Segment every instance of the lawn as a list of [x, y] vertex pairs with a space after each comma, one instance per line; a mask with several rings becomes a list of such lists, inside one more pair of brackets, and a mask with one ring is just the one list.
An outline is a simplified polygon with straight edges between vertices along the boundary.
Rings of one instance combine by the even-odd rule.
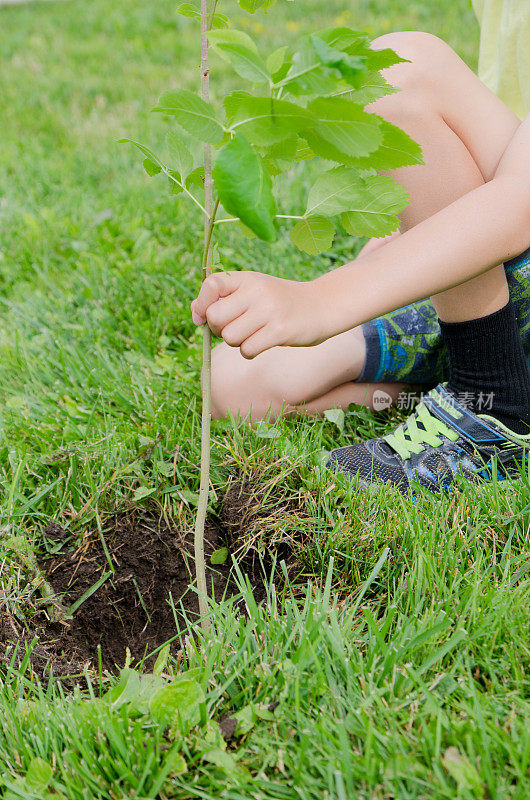
[[[201, 221], [157, 179], [148, 180], [135, 149], [116, 140], [129, 136], [162, 150], [169, 122], [149, 112], [164, 88], [197, 85], [198, 69], [190, 28], [168, 0], [74, 0], [0, 7], [0, 482], [0, 797], [10, 798], [223, 798], [242, 799], [527, 798], [530, 793], [530, 556], [530, 488], [527, 481], [476, 488], [462, 484], [460, 491], [437, 498], [422, 494], [414, 505], [387, 489], [363, 496], [321, 468], [328, 449], [390, 430], [397, 417], [352, 408], [342, 420], [289, 421], [252, 427], [229, 420], [214, 422], [208, 554], [230, 547], [227, 562], [209, 567], [209, 584], [215, 591], [208, 633], [194, 628], [196, 601], [190, 545], [198, 487], [200, 339], [187, 311], [199, 284]], [[271, 19], [235, 13], [232, 23], [258, 36], [272, 50], [278, 24], [294, 42], [304, 31], [337, 23], [363, 28], [373, 36], [393, 30], [422, 29], [441, 35], [475, 68], [479, 33], [467, 0], [353, 0], [347, 8], [334, 0], [279, 3]], [[291, 278], [312, 277], [355, 255], [361, 243], [341, 236], [332, 254], [311, 258], [294, 250], [285, 231], [273, 248], [224, 230], [218, 250], [227, 269], [255, 267]], [[304, 189], [296, 175], [286, 187], [285, 202], [295, 205]], [[230, 74], [216, 62], [212, 93], [227, 85]]]

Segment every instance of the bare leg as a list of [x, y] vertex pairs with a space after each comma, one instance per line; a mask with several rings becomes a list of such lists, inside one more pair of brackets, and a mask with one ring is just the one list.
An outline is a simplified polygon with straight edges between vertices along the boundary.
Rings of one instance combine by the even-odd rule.
[[[412, 63], [399, 64], [387, 71], [388, 80], [402, 89], [400, 93], [383, 98], [371, 107], [373, 111], [404, 129], [424, 147], [425, 165], [398, 170], [395, 175], [409, 190], [413, 200], [402, 216], [402, 227], [407, 230], [477, 187], [492, 177], [503, 153], [520, 123], [516, 116], [482, 84], [450, 48], [436, 37], [420, 33], [400, 33], [383, 36], [373, 44], [377, 48], [391, 47]], [[375, 388], [382, 388], [395, 398], [402, 387], [398, 384], [381, 386], [353, 383], [360, 375], [364, 361], [364, 340], [359, 330], [353, 330], [311, 348], [275, 348], [248, 362], [241, 356], [239, 350], [220, 345], [214, 352], [212, 385], [215, 416], [224, 416], [228, 410], [246, 415], [251, 411], [253, 420], [280, 413], [283, 408], [317, 413], [335, 405], [345, 407], [353, 402], [371, 405]], [[433, 297], [439, 316], [447, 321], [458, 321], [492, 313], [507, 303], [508, 290], [502, 265], [463, 285]]]
[[[421, 33], [398, 33], [381, 37], [373, 46], [377, 48], [390, 47], [413, 63], [397, 65], [385, 72], [389, 82], [402, 87], [401, 93], [381, 99], [371, 109], [405, 130], [423, 146], [425, 166], [396, 170], [395, 177], [409, 189], [413, 200], [402, 216], [402, 229], [409, 229], [492, 178], [503, 154], [520, 123], [519, 119], [481, 82], [448, 45], [436, 37]], [[503, 307], [510, 297], [502, 265], [465, 284], [437, 295], [432, 300], [440, 317], [449, 322], [461, 321], [487, 315]]]
[[346, 407], [353, 402], [373, 408], [373, 395], [376, 390], [385, 391], [395, 400], [401, 388], [401, 384], [363, 384], [354, 382], [360, 373], [364, 362], [364, 338], [360, 330], [353, 330], [310, 348], [278, 347], [265, 352], [251, 360], [243, 359], [238, 350], [222, 343], [215, 348], [212, 379], [213, 417], [223, 417], [230, 411], [246, 416], [250, 414], [253, 421], [299, 410], [309, 414], [317, 414], [334, 406]]

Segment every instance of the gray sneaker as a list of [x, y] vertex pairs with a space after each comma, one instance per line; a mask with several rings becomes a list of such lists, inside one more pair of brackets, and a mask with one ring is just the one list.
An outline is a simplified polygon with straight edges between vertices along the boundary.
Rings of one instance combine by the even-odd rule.
[[492, 480], [493, 474], [500, 480], [521, 475], [521, 464], [527, 463], [530, 450], [530, 435], [521, 436], [514, 433], [492, 417], [483, 414], [477, 415], [463, 407], [443, 385], [439, 385], [425, 396], [413, 414], [390, 434], [355, 445], [333, 450], [329, 455], [328, 468], [341, 471], [358, 481], [359, 487], [365, 489], [376, 484], [390, 482], [406, 495], [414, 481], [433, 491], [449, 488], [457, 474], [472, 479]]

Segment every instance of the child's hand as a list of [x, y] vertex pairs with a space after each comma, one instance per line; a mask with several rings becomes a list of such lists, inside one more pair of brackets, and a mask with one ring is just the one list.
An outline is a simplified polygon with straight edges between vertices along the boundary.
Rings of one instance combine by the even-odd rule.
[[255, 272], [214, 273], [203, 282], [199, 295], [191, 304], [192, 317], [195, 324], [202, 325], [207, 321], [212, 333], [221, 336], [229, 346], [240, 347], [243, 356], [251, 358], [268, 349], [278, 345], [291, 346], [304, 346], [316, 344], [324, 340], [323, 327], [319, 323], [319, 299], [313, 283], [291, 281]]

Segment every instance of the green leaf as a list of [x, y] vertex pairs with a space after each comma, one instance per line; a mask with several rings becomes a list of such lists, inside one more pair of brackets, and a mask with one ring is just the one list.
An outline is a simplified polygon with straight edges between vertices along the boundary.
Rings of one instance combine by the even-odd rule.
[[52, 767], [45, 761], [41, 758], [37, 757], [32, 759], [25, 776], [25, 781], [27, 788], [36, 792], [42, 792], [46, 790], [50, 783], [53, 773]]
[[380, 119], [380, 127], [383, 138], [382, 142], [378, 149], [367, 157], [354, 159], [350, 162], [356, 167], [362, 169], [374, 169], [380, 171], [387, 171], [396, 169], [406, 166], [410, 166], [424, 163], [421, 146], [403, 131], [384, 119]]
[[[155, 461], [155, 466], [158, 473], [167, 477], [172, 477], [174, 472], [174, 464], [171, 462], [160, 460]], [[170, 371], [173, 364], [173, 359], [169, 356], [164, 354], [158, 357], [157, 356], [158, 360], [162, 359], [162, 366], [165, 366], [167, 363], [167, 370], [163, 371]]]
[[288, 46], [282, 46], [271, 53], [267, 59], [266, 64], [268, 69], [273, 76], [281, 70], [285, 63], [288, 50]]
[[390, 49], [376, 50], [371, 47], [370, 39], [368, 35], [360, 31], [345, 27], [336, 27], [323, 30], [316, 34], [329, 45], [346, 53], [353, 56], [360, 56], [365, 58], [368, 72], [374, 73], [400, 63], [406, 63], [407, 60], [402, 58]]
[[181, 194], [183, 190], [181, 183], [181, 177], [179, 172], [175, 170], [169, 169], [167, 170], [168, 176], [168, 186], [169, 194], [172, 196]]
[[307, 143], [307, 142], [298, 137], [296, 151], [294, 157], [295, 161], [300, 161], [309, 160], [315, 157], [315, 153], [311, 149]]
[[209, 43], [213, 46], [217, 46], [223, 44], [239, 44], [257, 54], [258, 50], [257, 46], [253, 39], [246, 33], [242, 31], [234, 29], [228, 29], [230, 30], [216, 31], [209, 31], [207, 35]]
[[325, 29], [317, 34], [321, 39], [334, 48], [341, 50], [350, 55], [363, 56], [366, 60], [368, 71], [378, 71], [399, 63], [403, 63], [407, 61], [390, 49], [376, 50], [371, 47], [370, 37], [363, 32], [343, 26]]
[[390, 85], [378, 71], [369, 71], [366, 74], [359, 88], [350, 92], [345, 96], [349, 99], [364, 107], [378, 100], [385, 96], [399, 92], [400, 88]]
[[386, 176], [374, 175], [361, 180], [358, 187], [357, 207], [341, 215], [341, 221], [348, 233], [355, 236], [382, 237], [398, 230], [400, 222], [397, 215], [406, 208], [410, 201], [410, 197], [406, 189], [394, 179]]
[[263, 439], [277, 439], [281, 437], [281, 433], [276, 426], [265, 422], [260, 420], [253, 428], [256, 437]]
[[118, 139], [118, 143], [131, 143], [137, 148], [154, 164], [158, 165], [162, 171], [166, 169], [166, 168], [162, 161], [155, 155], [155, 153], [146, 146], [141, 143], [128, 138], [124, 138], [119, 140]]
[[334, 48], [316, 35], [311, 35], [311, 42], [320, 61], [326, 66], [335, 69], [346, 82], [355, 88], [359, 88], [366, 73], [366, 58], [362, 56], [353, 56], [341, 50]]
[[215, 186], [222, 204], [227, 212], [237, 217], [263, 240], [271, 242], [276, 240], [276, 232], [273, 224], [276, 211], [275, 202], [272, 193], [272, 184], [262, 159], [242, 135], [238, 134], [219, 151], [213, 171]]
[[124, 705], [128, 705], [139, 713], [148, 713], [150, 700], [157, 691], [165, 685], [163, 678], [159, 675], [151, 674], [141, 675], [136, 671], [126, 666], [120, 671], [119, 682], [106, 693], [102, 699], [106, 704], [118, 708]]
[[229, 125], [234, 129], [238, 129], [251, 143], [261, 146], [267, 146], [279, 142], [308, 127], [312, 120], [312, 115], [303, 108], [294, 103], [269, 97], [257, 97], [245, 92], [234, 92], [226, 97], [223, 104], [225, 109]]
[[363, 182], [357, 171], [349, 167], [341, 166], [323, 173], [319, 176], [310, 190], [308, 197], [306, 215], [318, 214], [326, 216], [333, 216], [349, 210], [359, 202], [359, 187], [363, 187]]
[[185, 181], [186, 188], [190, 188], [191, 186], [195, 186], [203, 191], [204, 189], [204, 167], [199, 166], [193, 170], [187, 177]]
[[254, 239], [257, 237], [254, 233], [250, 228], [240, 221], [239, 222], [240, 230], [243, 236], [244, 236], [249, 239]]
[[176, 8], [176, 13], [180, 15], [185, 17], [192, 18], [200, 22], [201, 19], [200, 10], [194, 6], [190, 3], [182, 3]]
[[324, 411], [324, 417], [338, 428], [341, 433], [343, 432], [345, 423], [345, 416], [344, 411], [340, 408], [332, 408]]
[[[177, 9], [177, 14], [186, 17], [191, 18], [200, 23], [201, 19], [200, 9], [189, 3], [182, 3]], [[217, 12], [213, 14], [212, 22], [213, 28], [226, 28], [229, 26], [230, 22], [228, 17]]]
[[187, 772], [187, 765], [185, 760], [180, 751], [182, 746], [179, 741], [174, 748], [168, 752], [164, 763], [163, 764], [163, 769], [169, 779]]
[[292, 167], [297, 155], [299, 140], [297, 136], [292, 136], [284, 140], [273, 145], [262, 152], [265, 164], [271, 175], [278, 175]]
[[168, 661], [170, 654], [170, 644], [166, 643], [161, 649], [158, 655], [153, 668], [153, 674], [159, 676], [165, 671]]
[[167, 134], [167, 143], [169, 155], [182, 179], [185, 179], [193, 169], [193, 158], [190, 152], [186, 146], [175, 132], [172, 131]]
[[369, 44], [370, 40], [368, 35], [361, 31], [344, 26], [325, 28], [317, 33], [321, 39], [334, 48], [339, 49], [349, 54], [356, 54], [366, 55], [369, 48]]
[[199, 494], [188, 489], [177, 489], [177, 493], [188, 507], [196, 507], [198, 503], [199, 498]]
[[159, 689], [151, 698], [149, 704], [149, 711], [154, 720], [161, 725], [168, 727], [184, 722], [192, 725], [200, 723], [200, 706], [204, 701], [204, 693], [199, 684], [194, 680], [182, 679]]
[[380, 127], [380, 120], [376, 115], [367, 113], [352, 101], [341, 98], [317, 98], [308, 105], [308, 109], [316, 118], [314, 124], [301, 133], [315, 154], [324, 158], [348, 164], [348, 159], [366, 156], [375, 151], [380, 146], [383, 137]]
[[324, 217], [317, 216], [304, 218], [295, 225], [290, 232], [290, 239], [299, 249], [311, 255], [316, 255], [322, 252], [329, 250], [332, 244], [335, 232], [335, 228], [332, 222]]
[[227, 745], [225, 740], [219, 723], [209, 719], [203, 729], [203, 738], [197, 741], [196, 751], [202, 753], [206, 752], [213, 747], [219, 748], [223, 750], [227, 750]]
[[255, 724], [257, 718], [254, 704], [250, 704], [240, 709], [233, 715], [237, 722], [238, 723], [235, 731], [235, 735], [240, 736], [245, 736], [251, 731]]
[[410, 63], [408, 59], [403, 58], [394, 51], [390, 49], [386, 49], [380, 50], [370, 49], [370, 54], [367, 55], [368, 63], [368, 68], [371, 70], [380, 71], [401, 63]]
[[127, 700], [131, 708], [138, 714], [149, 714], [149, 704], [155, 693], [164, 687], [164, 679], [161, 675], [151, 674], [140, 675], [136, 691]]
[[316, 54], [314, 46], [309, 37], [304, 37], [301, 41], [297, 50], [293, 56], [292, 63], [287, 76], [276, 83], [283, 86], [292, 94], [296, 96], [305, 95], [328, 95], [337, 90], [339, 83], [336, 71], [324, 66]]
[[160, 173], [161, 172], [161, 168], [159, 164], [153, 161], [149, 158], [145, 158], [143, 161], [143, 165], [144, 169], [149, 176], [152, 177]]
[[176, 117], [177, 122], [186, 130], [201, 141], [213, 144], [219, 143], [223, 136], [223, 128], [217, 120], [213, 107], [191, 92], [183, 89], [165, 91], [160, 98], [157, 106], [152, 110]]
[[141, 486], [134, 492], [133, 497], [133, 501], [138, 501], [144, 499], [152, 494], [157, 490], [153, 487], [150, 488], [145, 486]]
[[254, 13], [261, 8], [266, 14], [275, 4], [276, 0], [238, 0], [240, 7], [244, 10], [250, 13]]
[[248, 776], [248, 770], [237, 762], [233, 755], [220, 748], [213, 747], [202, 754], [202, 758], [206, 761], [215, 765], [232, 778], [240, 778]]
[[358, 67], [363, 67], [362, 72], [373, 68], [369, 65], [374, 53], [369, 46], [369, 40], [366, 35], [347, 27], [327, 29], [302, 39], [292, 60], [292, 65], [286, 77], [278, 82], [294, 95], [312, 94], [317, 95], [331, 95], [344, 85], [344, 80], [349, 78], [357, 83], [362, 73], [358, 73]]
[[[274, 721], [276, 718], [274, 712], [269, 710], [270, 709], [266, 706], [254, 706], [255, 713], [257, 718], [267, 722]], [[297, 451], [295, 446], [293, 453]], [[298, 455], [298, 453], [295, 454]]]
[[224, 547], [214, 551], [211, 556], [210, 560], [212, 565], [221, 565], [225, 563], [228, 557], [229, 553], [228, 548]]
[[453, 746], [447, 749], [442, 758], [443, 765], [447, 771], [455, 781], [459, 789], [469, 793], [474, 798], [484, 798], [484, 784], [477, 769], [465, 754], [461, 754], [457, 748]]
[[224, 43], [216, 46], [216, 51], [227, 61], [231, 64], [234, 69], [241, 77], [254, 83], [272, 83], [272, 77], [265, 63], [259, 54], [255, 52], [251, 49], [239, 43]]

